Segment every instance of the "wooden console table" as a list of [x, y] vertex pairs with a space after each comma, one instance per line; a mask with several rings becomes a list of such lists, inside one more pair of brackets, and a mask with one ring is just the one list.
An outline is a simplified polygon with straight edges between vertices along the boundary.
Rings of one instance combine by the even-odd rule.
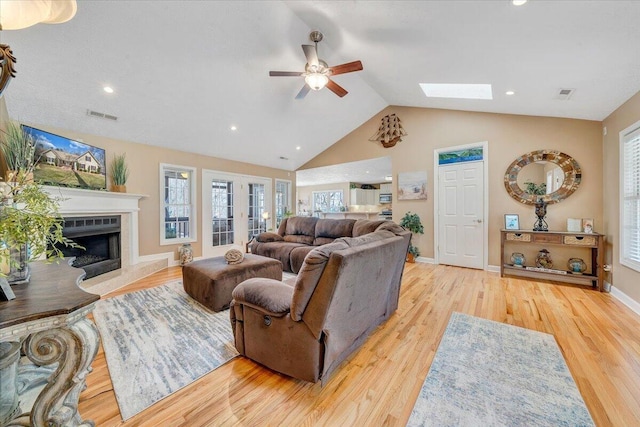
[[[70, 266], [64, 260], [59, 264], [31, 263], [32, 273], [30, 283], [11, 287], [16, 295], [16, 300], [0, 302], [0, 362], [2, 390], [0, 409], [0, 426], [26, 425], [39, 426], [94, 426], [92, 421], [82, 420], [77, 410], [79, 395], [85, 387], [86, 376], [98, 350], [99, 334], [94, 324], [87, 318], [99, 296], [85, 292], [77, 286], [84, 277], [84, 271]], [[22, 355], [27, 357], [32, 363], [18, 363]]]
[[[508, 275], [541, 279], [561, 282], [593, 286], [603, 292], [604, 286], [603, 266], [604, 262], [604, 236], [597, 233], [579, 233], [552, 231], [546, 232], [523, 230], [503, 230], [501, 232], [501, 276]], [[568, 248], [585, 253], [590, 252], [591, 269], [581, 274], [573, 274], [567, 270], [565, 274], [559, 272], [539, 271], [528, 269], [524, 267], [517, 267], [511, 264], [511, 247], [518, 244], [534, 247], [538, 250], [551, 246]], [[563, 266], [557, 270], [564, 270], [567, 260], [555, 259], [554, 264]], [[535, 266], [535, 260], [528, 260], [529, 266]]]

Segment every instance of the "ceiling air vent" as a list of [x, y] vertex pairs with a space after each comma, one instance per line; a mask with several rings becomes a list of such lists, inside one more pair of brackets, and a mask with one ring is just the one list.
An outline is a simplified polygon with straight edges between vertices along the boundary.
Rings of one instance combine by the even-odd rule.
[[88, 108], [87, 113], [88, 117], [89, 116], [101, 118], [110, 120], [117, 121], [118, 117], [116, 116], [90, 110]]
[[555, 99], [560, 100], [569, 100], [574, 93], [576, 89], [559, 89], [555, 97]]

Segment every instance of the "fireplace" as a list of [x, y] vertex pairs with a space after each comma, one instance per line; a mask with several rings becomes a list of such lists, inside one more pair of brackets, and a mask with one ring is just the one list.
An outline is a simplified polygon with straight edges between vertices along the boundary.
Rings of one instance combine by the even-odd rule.
[[121, 219], [120, 215], [110, 216], [70, 217], [65, 219], [63, 229], [63, 235], [86, 249], [82, 249], [66, 247], [59, 247], [66, 257], [75, 257], [72, 266], [84, 269], [86, 273], [85, 280], [107, 272], [121, 268]]

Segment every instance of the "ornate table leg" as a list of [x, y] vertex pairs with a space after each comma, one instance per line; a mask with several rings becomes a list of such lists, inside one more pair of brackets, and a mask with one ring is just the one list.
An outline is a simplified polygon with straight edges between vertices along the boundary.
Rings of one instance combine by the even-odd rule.
[[94, 324], [84, 317], [69, 326], [38, 332], [29, 336], [23, 343], [23, 351], [30, 360], [37, 365], [48, 365], [58, 362], [58, 366], [46, 385], [37, 398], [29, 414], [24, 414], [8, 425], [57, 426], [69, 426], [94, 427], [94, 422], [89, 420], [83, 421], [77, 411], [79, 395], [86, 386], [86, 376], [91, 370], [91, 364], [97, 352], [99, 343], [99, 334]]

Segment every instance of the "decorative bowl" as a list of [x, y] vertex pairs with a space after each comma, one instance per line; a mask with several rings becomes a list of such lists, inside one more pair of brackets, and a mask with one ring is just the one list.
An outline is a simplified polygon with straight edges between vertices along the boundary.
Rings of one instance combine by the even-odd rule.
[[582, 259], [578, 258], [570, 258], [567, 265], [569, 270], [572, 274], [583, 274], [583, 273], [586, 269], [586, 265], [585, 263]]
[[512, 261], [514, 267], [523, 267], [525, 263], [526, 260], [524, 254], [515, 252], [511, 254], [511, 263]]

